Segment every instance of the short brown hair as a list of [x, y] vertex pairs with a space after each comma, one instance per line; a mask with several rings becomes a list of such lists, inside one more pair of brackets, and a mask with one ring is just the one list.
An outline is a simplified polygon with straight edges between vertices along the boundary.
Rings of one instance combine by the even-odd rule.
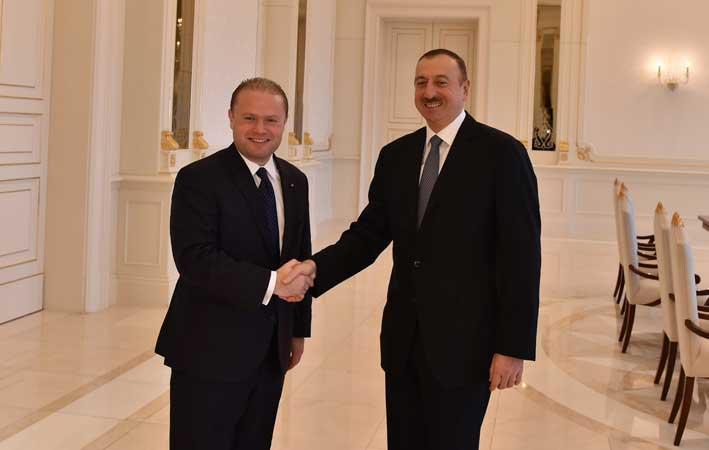
[[244, 90], [253, 90], [271, 93], [271, 94], [279, 96], [283, 99], [286, 117], [288, 117], [289, 106], [287, 97], [283, 89], [277, 82], [263, 77], [255, 77], [253, 78], [249, 78], [241, 82], [233, 92], [230, 101], [230, 110], [233, 110], [238, 98], [239, 93]]
[[443, 55], [447, 56], [451, 58], [457, 63], [461, 76], [461, 83], [468, 79], [466, 66], [465, 62], [459, 55], [452, 51], [447, 49], [439, 48], [428, 51], [419, 58], [418, 62], [424, 59], [431, 59], [437, 56]]

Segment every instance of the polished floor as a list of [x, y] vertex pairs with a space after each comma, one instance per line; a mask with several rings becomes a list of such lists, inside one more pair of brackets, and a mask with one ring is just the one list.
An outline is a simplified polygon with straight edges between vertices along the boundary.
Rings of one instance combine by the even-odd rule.
[[[116, 306], [102, 313], [81, 315], [44, 311], [0, 326], [0, 450], [153, 450], [168, 449], [169, 372], [152, 350], [165, 309]], [[616, 337], [620, 324], [616, 307], [608, 295], [577, 298], [542, 297], [537, 361], [527, 365], [523, 386], [493, 394], [485, 423], [481, 448], [498, 450], [603, 449], [671, 449], [675, 426], [666, 423], [671, 403], [659, 401], [659, 388], [652, 383], [660, 350], [660, 309], [640, 308], [629, 352], [621, 355]], [[313, 338], [308, 341], [303, 361], [287, 377], [272, 448], [276, 450], [386, 450], [383, 372], [379, 367], [378, 334], [391, 257], [384, 254], [376, 265], [318, 300], [314, 306]], [[709, 381], [699, 381], [682, 449], [709, 449]], [[326, 243], [341, 227], [323, 232]]]

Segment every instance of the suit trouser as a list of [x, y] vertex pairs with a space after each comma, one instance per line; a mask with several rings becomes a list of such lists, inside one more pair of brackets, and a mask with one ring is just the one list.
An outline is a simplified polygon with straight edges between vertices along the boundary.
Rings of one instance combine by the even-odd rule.
[[183, 372], [173, 370], [171, 380], [170, 403], [170, 450], [269, 450], [284, 379], [278, 360], [275, 332], [266, 358], [256, 372], [246, 380], [238, 382], [216, 382], [197, 378]]
[[478, 382], [462, 387], [448, 388], [441, 385], [434, 376], [427, 361], [417, 332], [417, 336], [406, 368], [402, 373], [394, 375], [386, 374], [386, 399], [388, 450], [475, 450], [479, 448], [480, 430], [490, 397], [489, 384], [485, 382]]

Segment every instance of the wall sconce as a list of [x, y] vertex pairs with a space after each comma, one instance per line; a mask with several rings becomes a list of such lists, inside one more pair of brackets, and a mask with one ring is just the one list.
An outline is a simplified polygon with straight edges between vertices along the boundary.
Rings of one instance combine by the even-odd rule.
[[663, 71], [662, 65], [658, 65], [657, 70], [657, 77], [659, 82], [667, 87], [669, 90], [673, 91], [681, 84], [687, 84], [689, 80], [690, 70], [689, 65], [686, 65], [683, 70], [679, 71], [672, 68], [667, 68]]

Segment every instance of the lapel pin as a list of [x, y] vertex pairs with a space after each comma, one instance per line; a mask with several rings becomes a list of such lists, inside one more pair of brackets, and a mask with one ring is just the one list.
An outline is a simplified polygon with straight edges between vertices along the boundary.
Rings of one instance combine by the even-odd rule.
[[295, 186], [295, 184], [294, 183], [290, 183], [290, 188], [294, 188]]

